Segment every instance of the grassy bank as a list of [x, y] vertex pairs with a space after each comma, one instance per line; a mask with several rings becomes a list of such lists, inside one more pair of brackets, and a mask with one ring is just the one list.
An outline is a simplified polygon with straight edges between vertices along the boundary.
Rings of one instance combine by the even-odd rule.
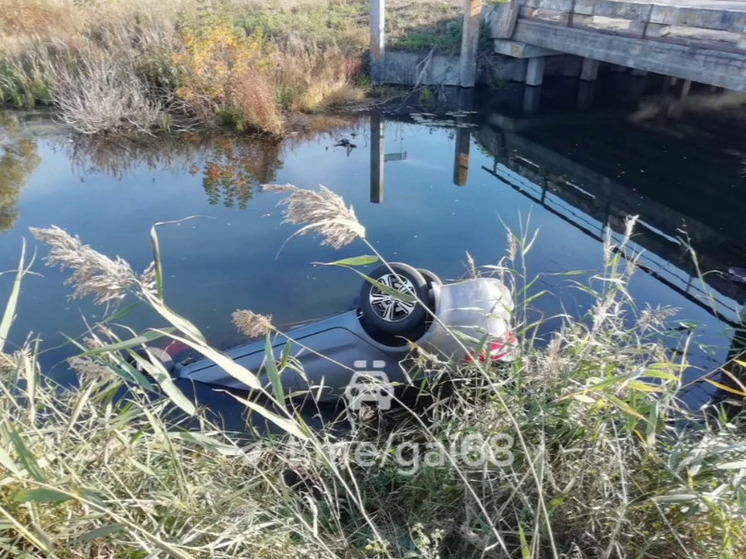
[[[50, 247], [47, 263], [69, 267], [75, 296], [92, 296], [104, 304], [133, 299], [152, 308], [172, 329], [151, 330], [137, 336], [112, 322], [92, 326], [81, 346], [82, 355], [71, 362], [80, 377], [80, 388], [57, 387], [38, 370], [36, 340], [16, 351], [3, 347], [0, 384], [0, 548], [4, 553], [34, 557], [417, 557], [512, 557], [737, 558], [746, 552], [746, 516], [743, 481], [746, 470], [746, 437], [740, 422], [719, 418], [708, 425], [679, 406], [676, 397], [686, 363], [687, 334], [670, 326], [675, 314], [671, 309], [637, 309], [626, 288], [636, 266], [626, 246], [605, 245], [604, 271], [583, 287], [597, 300], [587, 317], [564, 317], [563, 327], [544, 343], [534, 339], [535, 326], [524, 322], [534, 295], [522, 259], [532, 242], [512, 236], [505, 259], [496, 265], [472, 271], [499, 275], [514, 288], [520, 346], [516, 361], [494, 365], [476, 360], [449, 377], [456, 389], [450, 396], [425, 384], [421, 407], [398, 406], [390, 412], [359, 415], [356, 428], [347, 434], [310, 430], [276, 388], [244, 405], [278, 426], [284, 434], [262, 437], [253, 444], [238, 444], [181, 395], [160, 365], [129, 354], [150, 376], [142, 376], [122, 355], [157, 337], [177, 338], [212, 360], [220, 359], [195, 326], [166, 306], [156, 242], [154, 267], [140, 272], [98, 253], [58, 229], [34, 230], [35, 236]], [[293, 189], [286, 219], [319, 233], [327, 244], [362, 243], [366, 252], [376, 252], [363, 227], [337, 196]], [[235, 320], [253, 335], [276, 333], [269, 319], [244, 311]], [[186, 432], [167, 418], [169, 405], [199, 419], [201, 428]], [[0, 327], [0, 344], [5, 341], [20, 293], [14, 289]], [[256, 382], [251, 372], [227, 361], [226, 370], [250, 385]], [[292, 362], [284, 359], [268, 369], [275, 381]], [[131, 389], [125, 399], [114, 397], [125, 382]], [[146, 395], [153, 389], [167, 395], [157, 402]]]
[[[369, 90], [365, 59], [369, 43], [369, 4], [362, 0], [294, 0], [290, 2], [271, 2], [264, 0], [164, 0], [159, 2], [103, 0], [80, 2], [72, 0], [0, 0], [0, 102], [21, 108], [52, 104], [62, 121], [85, 134], [117, 131], [146, 132], [228, 125], [240, 130], [255, 130], [280, 135], [293, 125], [289, 115], [360, 103]], [[396, 0], [389, 2], [389, 41], [416, 49], [428, 47], [452, 49], [458, 40], [458, 25], [444, 36], [442, 31], [459, 13], [458, 2], [447, 0], [416, 2]]]

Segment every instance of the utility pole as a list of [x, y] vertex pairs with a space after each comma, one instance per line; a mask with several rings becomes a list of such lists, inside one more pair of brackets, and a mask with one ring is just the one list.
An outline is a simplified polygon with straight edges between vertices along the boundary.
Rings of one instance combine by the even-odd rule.
[[385, 0], [371, 0], [370, 25], [371, 36], [370, 39], [370, 72], [373, 83], [379, 85], [384, 83], [385, 49]]

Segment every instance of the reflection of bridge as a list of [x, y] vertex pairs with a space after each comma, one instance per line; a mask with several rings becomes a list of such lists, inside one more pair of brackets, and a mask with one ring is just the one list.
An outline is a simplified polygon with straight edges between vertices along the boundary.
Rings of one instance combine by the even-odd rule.
[[[640, 215], [634, 240], [645, 252], [640, 263], [643, 269], [686, 297], [733, 326], [737, 326], [739, 310], [746, 301], [746, 287], [727, 280], [719, 273], [706, 274], [704, 280], [713, 290], [718, 309], [712, 310], [706, 293], [698, 280], [699, 271], [681, 239], [685, 235], [698, 256], [700, 271], [723, 270], [730, 264], [723, 260], [724, 249], [732, 242], [714, 226], [704, 223], [638, 192], [620, 181], [614, 180], [517, 133], [484, 124], [477, 133], [477, 140], [494, 159], [493, 168], [483, 168], [501, 181], [587, 234], [602, 242], [607, 225], [615, 232], [623, 232], [625, 216]], [[494, 119], [504, 123], [507, 117], [500, 116]]]
[[[746, 286], [728, 280], [722, 273], [731, 266], [744, 266], [746, 234], [739, 214], [746, 213], [746, 202], [733, 197], [732, 182], [738, 174], [737, 160], [711, 146], [703, 151], [699, 144], [676, 140], [676, 120], [669, 121], [674, 134], [625, 121], [647, 103], [660, 103], [665, 115], [665, 97], [646, 97], [641, 105], [638, 100], [644, 87], [638, 87], [645, 78], [633, 78], [612, 91], [625, 93], [614, 106], [599, 110], [587, 110], [593, 102], [593, 88], [580, 86], [577, 92], [570, 90], [563, 102], [555, 98], [550, 111], [539, 112], [538, 88], [528, 87], [506, 92], [480, 128], [468, 128], [468, 110], [472, 108], [470, 90], [461, 89], [452, 101], [455, 117], [454, 184], [464, 186], [468, 181], [472, 132], [482, 149], [494, 158], [493, 166], [484, 169], [496, 178], [594, 238], [602, 241], [607, 227], [616, 232], [623, 231], [626, 216], [639, 215], [633, 243], [644, 250], [640, 264], [646, 272], [732, 326], [738, 326], [739, 313], [746, 302]], [[371, 123], [371, 202], [383, 201], [385, 153], [381, 117], [372, 116]], [[725, 96], [692, 96], [689, 102], [725, 99]], [[651, 138], [667, 144], [666, 149], [649, 149]], [[698, 256], [696, 265], [684, 242], [688, 242]], [[634, 175], [619, 173], [625, 166], [635, 171]], [[726, 142], [730, 148], [742, 148], [739, 142]], [[702, 184], [709, 185], [706, 196], [702, 196]], [[703, 271], [707, 289], [698, 278]], [[707, 295], [714, 294], [716, 310]], [[647, 173], [636, 172], [645, 166]], [[668, 99], [675, 105], [681, 101]]]

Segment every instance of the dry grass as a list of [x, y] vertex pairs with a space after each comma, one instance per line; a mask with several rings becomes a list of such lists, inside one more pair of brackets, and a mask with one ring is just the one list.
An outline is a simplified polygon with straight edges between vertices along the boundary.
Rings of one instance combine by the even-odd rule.
[[126, 61], [104, 58], [97, 59], [90, 57], [82, 58], [79, 66], [73, 72], [67, 65], [60, 65], [53, 73], [51, 100], [58, 109], [63, 122], [80, 133], [87, 134], [95, 134], [101, 132], [132, 131], [149, 133], [159, 123], [162, 107], [156, 102], [149, 98], [147, 89], [137, 75], [133, 66]]
[[[260, 130], [277, 136], [287, 131], [287, 115], [294, 112], [312, 112], [357, 103], [365, 98], [364, 62], [369, 40], [367, 1], [359, 0], [300, 0], [278, 3], [261, 0], [166, 0], [155, 3], [150, 0], [77, 2], [73, 0], [0, 0], [0, 101], [24, 108], [40, 104], [53, 104], [64, 121], [86, 135], [102, 131], [150, 131], [159, 127], [172, 129], [229, 124], [240, 130]], [[392, 40], [400, 42], [411, 31], [416, 38], [409, 42], [419, 49], [431, 41], [436, 48], [442, 22], [458, 10], [456, 0], [415, 2], [398, 0], [388, 3]]]

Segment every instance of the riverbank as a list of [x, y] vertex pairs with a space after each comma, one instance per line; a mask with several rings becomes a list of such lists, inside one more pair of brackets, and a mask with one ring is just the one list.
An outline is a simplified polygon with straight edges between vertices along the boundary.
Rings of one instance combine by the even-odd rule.
[[[202, 129], [220, 126], [281, 136], [292, 127], [292, 115], [362, 104], [373, 91], [367, 73], [367, 52], [369, 44], [369, 5], [363, 0], [298, 0], [279, 4], [262, 0], [167, 0], [156, 4], [143, 0], [125, 3], [106, 0], [82, 3], [71, 0], [1, 0], [0, 9], [0, 103], [26, 109], [41, 105], [51, 105], [61, 120], [82, 134], [146, 132]], [[388, 3], [389, 21], [387, 30], [390, 42], [399, 48], [414, 50], [431, 49], [453, 53], [460, 42], [460, 2], [454, 0], [415, 2], [396, 0]]]

